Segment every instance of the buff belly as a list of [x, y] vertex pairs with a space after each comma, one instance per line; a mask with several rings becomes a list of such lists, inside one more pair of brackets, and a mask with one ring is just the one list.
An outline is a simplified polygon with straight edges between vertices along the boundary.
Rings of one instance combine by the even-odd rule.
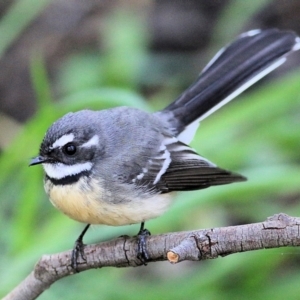
[[156, 217], [162, 214], [167, 210], [171, 203], [171, 198], [170, 194], [159, 194], [150, 196], [146, 196], [142, 199], [129, 199], [125, 198], [123, 202], [115, 203], [109, 199], [113, 196], [100, 189], [99, 184], [92, 186], [88, 189], [83, 189], [82, 186], [84, 186], [80, 179], [77, 183], [69, 185], [53, 185], [49, 180], [45, 184], [45, 189], [53, 205], [58, 209], [71, 218], [80, 222], [91, 224], [103, 224], [115, 226], [139, 223]]

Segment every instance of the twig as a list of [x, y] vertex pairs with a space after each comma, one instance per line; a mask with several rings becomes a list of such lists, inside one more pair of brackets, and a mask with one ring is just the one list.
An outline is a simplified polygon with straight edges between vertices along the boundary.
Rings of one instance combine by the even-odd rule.
[[[148, 253], [151, 258], [149, 262], [168, 260], [172, 263], [177, 263], [186, 260], [198, 261], [207, 259], [211, 259], [235, 253], [268, 248], [277, 248], [287, 246], [300, 246], [300, 235], [299, 230], [300, 218], [292, 217], [285, 214], [278, 214], [268, 218], [265, 222], [243, 225], [184, 232], [171, 233], [147, 237], [147, 247]], [[3, 299], [6, 300], [28, 300], [35, 299], [54, 282], [64, 277], [75, 273], [70, 266], [71, 260], [71, 251], [66, 251], [61, 253], [50, 255], [45, 255], [41, 258], [27, 278], [23, 281]], [[79, 259], [78, 268], [81, 272], [91, 269], [111, 266], [118, 267], [136, 267], [143, 264], [136, 256], [137, 244], [136, 238], [122, 237], [106, 242], [85, 246], [84, 250], [86, 258], [86, 261]]]

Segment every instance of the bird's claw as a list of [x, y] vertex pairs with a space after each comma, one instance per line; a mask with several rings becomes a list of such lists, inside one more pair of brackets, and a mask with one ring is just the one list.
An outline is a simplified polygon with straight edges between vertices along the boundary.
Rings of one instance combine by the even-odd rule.
[[146, 267], [147, 263], [147, 260], [148, 262], [150, 258], [148, 253], [147, 250], [146, 241], [147, 237], [151, 235], [150, 231], [146, 229], [143, 228], [142, 227], [137, 236], [138, 242], [138, 252], [137, 257]]

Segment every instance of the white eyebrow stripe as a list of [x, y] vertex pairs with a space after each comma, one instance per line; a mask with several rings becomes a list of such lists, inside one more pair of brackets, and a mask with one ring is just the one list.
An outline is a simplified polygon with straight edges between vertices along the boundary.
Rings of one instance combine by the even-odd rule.
[[99, 137], [98, 135], [94, 135], [92, 138], [85, 143], [80, 146], [83, 147], [88, 148], [94, 146], [95, 146], [99, 144]]
[[67, 134], [62, 136], [54, 142], [51, 148], [57, 148], [62, 147], [68, 143], [73, 141], [75, 136], [73, 135], [75, 134], [69, 133], [71, 134]]
[[88, 171], [92, 169], [92, 164], [91, 162], [87, 162], [85, 163], [80, 163], [73, 165], [66, 165], [62, 163], [54, 163], [56, 164], [44, 163], [42, 164], [45, 171], [47, 175], [51, 178], [59, 180], [60, 179], [78, 174], [79, 174], [84, 171]]

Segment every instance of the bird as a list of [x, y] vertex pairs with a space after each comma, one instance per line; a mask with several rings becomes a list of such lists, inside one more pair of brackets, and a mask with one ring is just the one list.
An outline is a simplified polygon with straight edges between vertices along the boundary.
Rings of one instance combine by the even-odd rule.
[[30, 166], [41, 164], [45, 172], [44, 183], [45, 190], [54, 206], [72, 219], [87, 224], [76, 241], [72, 252], [71, 267], [78, 272], [78, 257], [85, 259], [83, 237], [91, 224], [102, 224], [116, 226], [140, 223], [137, 256], [144, 265], [149, 259], [146, 247], [146, 238], [151, 234], [144, 226], [146, 221], [162, 215], [170, 206], [174, 197], [174, 192], [197, 190], [219, 185], [245, 181], [246, 177], [219, 167], [199, 154], [188, 145], [192, 140], [200, 122], [262, 78], [284, 63], [288, 55], [300, 49], [300, 39], [295, 32], [271, 28], [263, 30], [255, 29], [241, 34], [233, 41], [219, 51], [206, 66], [192, 85], [185, 90], [176, 100], [160, 111], [151, 113], [130, 107], [118, 107], [96, 111], [86, 109], [68, 113], [51, 125], [43, 138], [38, 155], [30, 161]]

